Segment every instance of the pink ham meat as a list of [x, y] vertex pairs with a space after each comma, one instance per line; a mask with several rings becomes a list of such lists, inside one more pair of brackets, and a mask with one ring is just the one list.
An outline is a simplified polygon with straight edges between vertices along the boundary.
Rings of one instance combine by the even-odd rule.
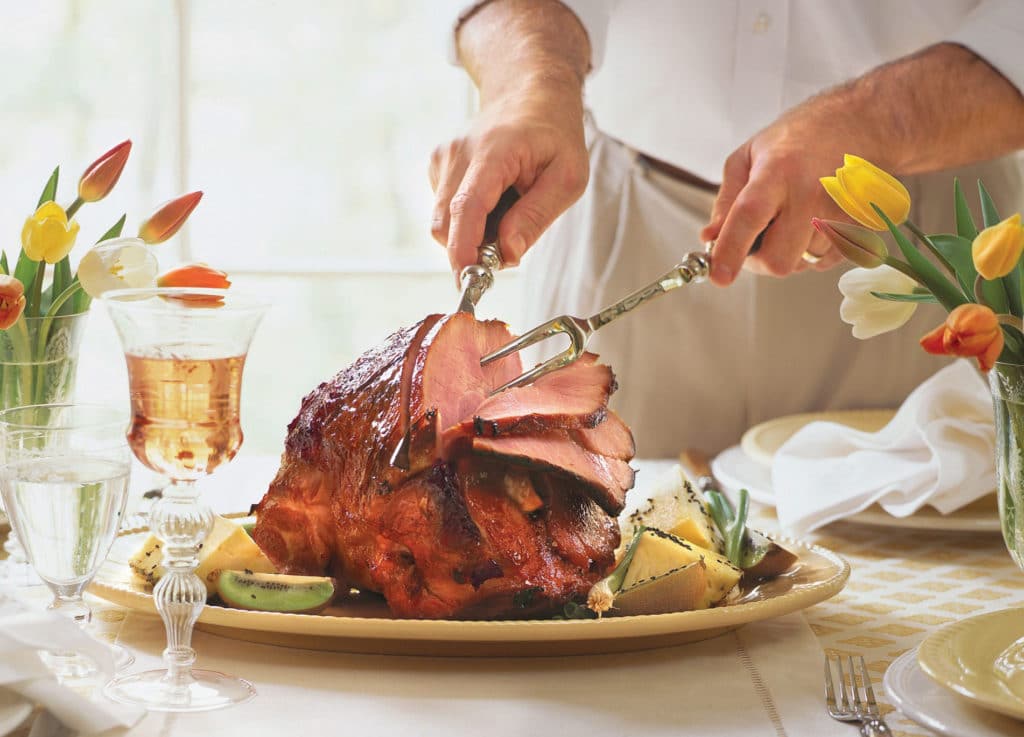
[[[503, 323], [459, 314], [433, 317], [395, 334], [309, 394], [289, 428], [280, 470], [258, 507], [254, 539], [283, 573], [335, 576], [345, 585], [382, 594], [395, 616], [422, 618], [511, 618], [551, 614], [570, 600], [581, 601], [591, 586], [612, 568], [619, 535], [616, 515], [634, 476], [628, 463], [634, 452], [631, 432], [606, 405], [615, 383], [611, 370], [590, 356], [531, 385], [490, 396], [493, 390], [522, 372], [516, 355], [482, 368], [479, 359], [513, 337]], [[407, 436], [408, 462], [396, 467], [391, 461], [394, 451]]]
[[553, 471], [567, 475], [585, 484], [596, 502], [611, 515], [617, 515], [624, 506], [626, 491], [633, 487], [635, 473], [626, 461], [602, 456], [584, 449], [570, 438], [566, 432], [556, 430], [543, 434], [525, 436], [479, 437], [472, 440], [472, 449], [475, 454], [495, 457], [536, 470]]

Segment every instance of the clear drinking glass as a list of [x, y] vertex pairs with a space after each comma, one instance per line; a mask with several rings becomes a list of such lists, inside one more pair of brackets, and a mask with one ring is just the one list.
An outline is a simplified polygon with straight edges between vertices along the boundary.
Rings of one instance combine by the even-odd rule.
[[260, 300], [228, 290], [165, 288], [110, 291], [102, 297], [120, 336], [127, 360], [133, 416], [127, 438], [134, 454], [146, 466], [172, 480], [150, 513], [151, 527], [163, 543], [165, 573], [154, 588], [155, 604], [165, 624], [168, 644], [162, 655], [167, 668], [116, 678], [104, 690], [114, 700], [141, 705], [153, 710], [185, 712], [210, 710], [248, 701], [256, 694], [250, 682], [210, 670], [193, 670], [196, 654], [191, 645], [193, 626], [205, 604], [206, 588], [195, 573], [198, 552], [212, 526], [213, 514], [209, 506], [199, 501], [197, 481], [234, 457], [242, 443], [239, 409], [242, 372], [250, 341], [267, 305]]
[[[0, 487], [13, 528], [17, 531], [33, 569], [55, 594], [50, 608], [86, 626], [92, 614], [81, 596], [105, 558], [114, 540], [126, 504], [130, 470], [131, 456], [124, 434], [128, 415], [122, 410], [103, 406], [79, 404], [47, 404], [13, 408], [0, 412]], [[93, 662], [72, 652], [49, 651], [41, 655], [60, 680], [87, 678], [97, 670]], [[122, 667], [134, 660], [121, 648], [117, 655]]]

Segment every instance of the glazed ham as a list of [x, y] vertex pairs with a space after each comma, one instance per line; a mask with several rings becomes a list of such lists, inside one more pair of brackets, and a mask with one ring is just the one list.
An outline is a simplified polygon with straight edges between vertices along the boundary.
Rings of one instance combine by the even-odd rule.
[[628, 428], [606, 405], [616, 383], [610, 369], [590, 355], [527, 386], [490, 393], [522, 371], [516, 355], [481, 368], [479, 358], [512, 338], [505, 324], [459, 314], [429, 317], [414, 327], [399, 331], [307, 396], [289, 429], [281, 468], [258, 507], [254, 538], [279, 569], [292, 574], [332, 575], [357, 589], [382, 593], [395, 616], [421, 618], [514, 618], [554, 612], [572, 598], [580, 598], [611, 568], [620, 533], [615, 519], [633, 482], [633, 438]]

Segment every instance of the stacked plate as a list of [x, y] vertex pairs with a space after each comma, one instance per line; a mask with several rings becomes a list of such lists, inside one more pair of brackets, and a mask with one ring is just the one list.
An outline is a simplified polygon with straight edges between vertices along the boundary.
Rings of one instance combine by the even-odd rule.
[[[808, 423], [819, 421], [836, 422], [867, 432], [876, 432], [886, 425], [895, 414], [895, 410], [850, 410], [800, 414], [782, 417], [754, 426], [745, 433], [739, 444], [723, 451], [711, 463], [712, 471], [727, 491], [735, 492], [742, 488], [748, 488], [752, 501], [768, 506], [775, 506], [775, 499], [771, 476], [771, 466], [774, 455], [785, 442]], [[925, 507], [909, 517], [897, 518], [876, 505], [845, 519], [851, 522], [881, 526], [952, 531], [1000, 532], [996, 495], [993, 493], [949, 515], [943, 515], [931, 507]]]
[[1014, 608], [984, 614], [957, 622], [942, 628], [926, 639], [918, 649], [909, 651], [892, 663], [884, 678], [884, 686], [891, 701], [903, 714], [940, 735], [948, 737], [1005, 737], [1024, 734], [1024, 712], [1024, 608]]

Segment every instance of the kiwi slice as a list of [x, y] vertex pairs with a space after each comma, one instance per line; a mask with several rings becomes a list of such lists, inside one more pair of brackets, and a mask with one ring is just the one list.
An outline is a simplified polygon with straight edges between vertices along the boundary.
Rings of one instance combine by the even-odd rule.
[[758, 531], [748, 527], [742, 555], [741, 567], [746, 578], [769, 578], [781, 575], [797, 562], [797, 556]]
[[246, 571], [222, 570], [217, 581], [217, 591], [222, 601], [229, 606], [242, 609], [275, 612], [300, 613], [317, 613], [327, 607], [334, 598], [337, 586], [334, 579], [327, 577], [289, 575], [272, 573], [254, 573]]

